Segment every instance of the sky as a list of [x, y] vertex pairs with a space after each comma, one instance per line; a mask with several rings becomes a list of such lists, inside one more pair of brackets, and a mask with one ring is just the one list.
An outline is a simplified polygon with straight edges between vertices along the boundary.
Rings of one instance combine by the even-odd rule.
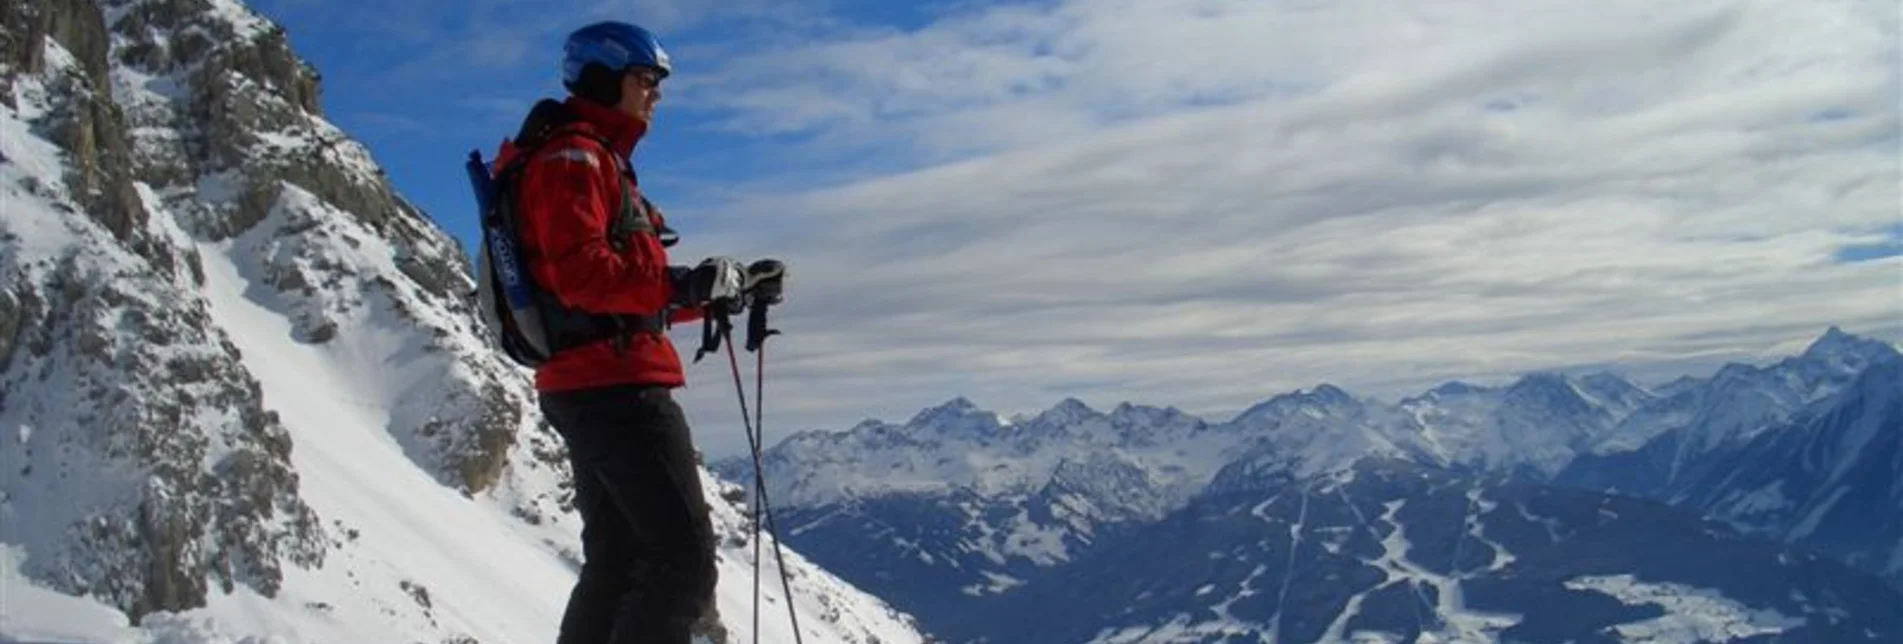
[[[897, 421], [958, 395], [1005, 414], [1033, 412], [1071, 396], [1104, 410], [1122, 401], [1175, 406], [1217, 421], [1273, 394], [1327, 383], [1390, 400], [1450, 379], [1495, 382], [1527, 371], [1605, 369], [1657, 380], [1797, 351], [1833, 323], [1850, 332], [1903, 340], [1903, 148], [1899, 148], [1899, 5], [1888, 0], [1484, 0], [892, 2], [873, 0], [640, 0], [635, 2], [258, 0], [253, 6], [287, 28], [293, 46], [322, 72], [326, 115], [368, 146], [401, 192], [469, 245], [475, 217], [461, 162], [472, 148], [490, 153], [536, 98], [557, 95], [561, 36], [596, 18], [626, 19], [656, 30], [675, 62], [652, 131], [634, 157], [646, 190], [683, 234], [674, 263], [715, 255], [783, 258], [789, 265], [788, 297], [768, 351], [768, 438], [801, 428], [843, 429], [867, 417]], [[690, 366], [685, 403], [714, 453], [738, 450], [738, 413], [724, 356]], [[696, 327], [675, 333], [690, 360], [699, 334]]]

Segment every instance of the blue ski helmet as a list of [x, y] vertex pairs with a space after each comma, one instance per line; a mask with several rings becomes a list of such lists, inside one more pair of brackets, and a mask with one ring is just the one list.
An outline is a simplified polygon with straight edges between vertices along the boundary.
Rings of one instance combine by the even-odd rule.
[[624, 22], [606, 21], [585, 26], [571, 33], [565, 43], [562, 69], [564, 83], [573, 84], [580, 80], [583, 68], [590, 63], [600, 64], [615, 72], [635, 66], [654, 68], [664, 78], [671, 73], [671, 64], [668, 56], [654, 35], [641, 27]]

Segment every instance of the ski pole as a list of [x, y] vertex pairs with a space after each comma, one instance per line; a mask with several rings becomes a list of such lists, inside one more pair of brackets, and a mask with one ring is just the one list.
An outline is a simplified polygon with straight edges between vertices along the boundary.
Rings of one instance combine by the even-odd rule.
[[[771, 509], [765, 485], [762, 451], [764, 414], [763, 403], [753, 410], [758, 416], [750, 415], [744, 391], [744, 386], [731, 336], [731, 326], [723, 321], [718, 327], [726, 348], [754, 467], [755, 493], [758, 501], [754, 509], [756, 518], [753, 527], [755, 554], [754, 560], [756, 589], [754, 611], [755, 618], [754, 641], [758, 644], [760, 633], [758, 626], [759, 589], [761, 559], [759, 555], [759, 516], [764, 515], [768, 536], [774, 539], [773, 548], [796, 644], [803, 644], [803, 636], [799, 627], [789, 575], [777, 536], [777, 528]], [[764, 338], [771, 333], [749, 339], [749, 348], [756, 351], [756, 404], [763, 393], [764, 369]], [[764, 328], [764, 305], [754, 314], [760, 328]]]

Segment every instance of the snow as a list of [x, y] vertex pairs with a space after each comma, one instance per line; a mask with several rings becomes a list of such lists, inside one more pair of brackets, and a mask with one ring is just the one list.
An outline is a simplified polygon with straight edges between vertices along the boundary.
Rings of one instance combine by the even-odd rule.
[[1728, 504], [1733, 514], [1743, 516], [1787, 509], [1793, 503], [1783, 494], [1784, 481], [1780, 480], [1746, 494], [1741, 492], [1733, 494], [1738, 498]]
[[961, 589], [964, 594], [975, 597], [979, 596], [1000, 594], [1025, 583], [1025, 581], [1008, 575], [987, 571], [979, 571], [988, 580], [988, 584], [975, 584], [967, 586]]
[[1529, 511], [1524, 503], [1515, 501], [1514, 506], [1517, 515], [1528, 522], [1542, 525], [1549, 537], [1550, 543], [1557, 544], [1563, 539], [1560, 534], [1561, 524], [1557, 519], [1550, 517], [1537, 517]]
[[[1258, 581], [1270, 573], [1269, 565], [1257, 563], [1248, 575], [1238, 583], [1235, 591], [1209, 607], [1212, 618], [1179, 614], [1160, 624], [1103, 629], [1090, 644], [1120, 644], [1176, 642], [1233, 641], [1246, 636], [1264, 637], [1263, 641], [1277, 641], [1284, 606], [1295, 576], [1286, 571], [1295, 565], [1301, 535], [1307, 527], [1307, 497], [1304, 496], [1295, 521], [1286, 526], [1290, 536], [1285, 572], [1279, 585], [1272, 588], [1258, 587]], [[1276, 609], [1270, 622], [1265, 624], [1237, 617], [1232, 610], [1238, 603], [1272, 593], [1276, 598]], [[1283, 523], [1266, 512], [1276, 499], [1272, 498], [1254, 506], [1249, 513], [1281, 531]], [[1219, 588], [1214, 584], [1205, 584], [1192, 591], [1196, 597], [1213, 595]], [[1209, 552], [1208, 557], [1219, 560], [1227, 558], [1222, 552]]]
[[1477, 486], [1470, 489], [1467, 495], [1468, 501], [1468, 508], [1466, 520], [1468, 527], [1467, 536], [1491, 547], [1495, 555], [1484, 571], [1489, 572], [1498, 572], [1513, 564], [1518, 558], [1501, 544], [1488, 538], [1485, 533], [1485, 523], [1481, 520], [1485, 515], [1494, 511], [1498, 504], [1483, 497], [1481, 488]]
[[1064, 540], [1074, 529], [1069, 524], [1057, 525], [1043, 525], [1031, 518], [1025, 498], [1015, 497], [1001, 500], [1017, 506], [1016, 512], [999, 526], [985, 520], [986, 509], [968, 502], [962, 503], [957, 507], [965, 516], [964, 532], [973, 536], [961, 543], [964, 550], [982, 555], [990, 564], [1003, 565], [1014, 558], [1026, 560], [1035, 565], [1048, 566], [1068, 560], [1070, 554]]
[[1498, 633], [1519, 623], [1522, 616], [1486, 613], [1466, 608], [1459, 577], [1450, 577], [1431, 572], [1407, 559], [1407, 553], [1412, 547], [1403, 526], [1395, 517], [1405, 505], [1405, 500], [1387, 503], [1382, 520], [1389, 522], [1394, 528], [1382, 542], [1384, 554], [1373, 564], [1391, 574], [1390, 579], [1404, 579], [1435, 587], [1437, 591], [1438, 612], [1444, 621], [1444, 630], [1435, 633], [1423, 632], [1420, 639], [1423, 643], [1448, 642], [1496, 641]]
[[[1388, 582], [1352, 597], [1326, 631], [1321, 641], [1364, 641], [1360, 632], [1343, 635], [1347, 622], [1358, 613], [1368, 593], [1398, 583], [1407, 583], [1435, 588], [1437, 596], [1436, 612], [1442, 619], [1442, 629], [1438, 631], [1423, 631], [1417, 641], [1422, 643], [1483, 642], [1499, 642], [1499, 633], [1518, 624], [1524, 618], [1519, 615], [1491, 613], [1466, 608], [1461, 581], [1465, 576], [1448, 576], [1432, 572], [1410, 561], [1407, 556], [1413, 546], [1406, 536], [1404, 525], [1395, 517], [1406, 504], [1405, 499], [1384, 503], [1385, 511], [1380, 518], [1392, 528], [1382, 540], [1383, 551], [1380, 557], [1368, 563], [1386, 573]], [[1369, 638], [1385, 636], [1370, 633]]]
[[1631, 575], [1585, 576], [1566, 581], [1565, 586], [1570, 589], [1595, 591], [1609, 595], [1629, 605], [1656, 605], [1665, 611], [1665, 615], [1647, 620], [1622, 624], [1615, 627], [1623, 641], [1635, 644], [1671, 644], [1736, 640], [1765, 635], [1775, 635], [1804, 625], [1805, 620], [1782, 615], [1774, 610], [1750, 608], [1715, 591], [1672, 583], [1651, 583], [1639, 581]]
[[[1219, 603], [1212, 605], [1211, 610], [1220, 619], [1204, 623], [1205, 627], [1219, 626], [1226, 629], [1231, 626], [1240, 627], [1245, 625], [1254, 626], [1255, 624], [1241, 620], [1232, 614], [1232, 608], [1237, 602], [1258, 595], [1259, 591], [1254, 586], [1257, 579], [1267, 572], [1267, 566], [1258, 564], [1240, 584], [1237, 591]], [[1273, 633], [1274, 627], [1272, 623], [1267, 629]]]
[[[1297, 520], [1288, 526], [1289, 542], [1282, 583], [1277, 595], [1275, 615], [1266, 631], [1280, 634], [1282, 616], [1286, 609], [1286, 601], [1288, 593], [1295, 576], [1296, 557], [1300, 547], [1302, 532], [1307, 524], [1308, 496], [1305, 492], [1301, 494]], [[1263, 513], [1268, 504], [1264, 503], [1254, 509], [1252, 514], [1266, 521], [1271, 519]]]
[[1020, 509], [1019, 513], [1011, 519], [1010, 530], [1001, 552], [1006, 554], [1027, 559], [1039, 565], [1052, 565], [1069, 559], [1070, 555], [1064, 541], [1067, 532], [1061, 528], [1040, 525], [1029, 517], [1028, 510]]
[[1137, 626], [1118, 629], [1105, 629], [1087, 644], [1134, 644], [1154, 642], [1194, 641], [1194, 637], [1197, 633], [1189, 629], [1192, 619], [1187, 615], [1176, 615], [1171, 621], [1156, 627]]
[[[75, 597], [43, 589], [24, 577], [20, 572], [28, 558], [22, 547], [0, 543], [0, 642], [27, 644], [289, 644], [327, 640], [280, 635], [246, 635], [257, 631], [257, 623], [246, 625], [243, 621], [202, 611], [186, 614], [158, 613], [150, 616], [138, 627], [131, 626], [127, 617], [116, 609], [89, 598]], [[261, 605], [270, 602], [247, 591], [241, 593], [247, 603]], [[273, 624], [281, 631], [284, 623]]]
[[48, 38], [43, 41], [45, 57], [44, 61], [46, 68], [49, 72], [59, 72], [80, 70], [82, 66], [74, 55], [54, 39]]
[[1812, 534], [1823, 520], [1846, 493], [1852, 490], [1851, 486], [1838, 486], [1824, 502], [1813, 507], [1803, 520], [1792, 529], [1788, 537], [1792, 541], [1802, 540]]
[[[14, 89], [20, 106], [18, 110], [0, 104], [0, 149], [5, 152], [7, 163], [0, 164], [0, 175], [9, 189], [19, 189], [18, 183], [29, 177], [60, 193], [65, 193], [64, 182], [46, 180], [62, 177], [65, 155], [58, 147], [33, 133], [27, 121], [37, 117], [41, 107], [35, 96], [45, 91], [38, 81], [23, 77]], [[16, 202], [10, 196], [7, 201], [11, 215]]]
[[[5, 204], [6, 216], [0, 218], [0, 245], [18, 266], [63, 256], [68, 248], [78, 243], [79, 235], [74, 227], [82, 224], [63, 214], [74, 210], [63, 176], [66, 156], [61, 149], [34, 133], [28, 121], [44, 113], [45, 88], [38, 79], [22, 76], [14, 83], [15, 109], [0, 101], [0, 155], [7, 161], [0, 164], [0, 204]], [[64, 51], [50, 43], [47, 51]]]
[[[1352, 617], [1358, 614], [1367, 597], [1372, 591], [1359, 593], [1350, 598], [1325, 632], [1322, 641], [1341, 641], [1348, 622]], [[1345, 506], [1354, 514], [1361, 529], [1373, 531], [1373, 527], [1362, 512], [1349, 500], [1343, 487], [1337, 486], [1332, 490]]]
[[19, 573], [27, 558], [24, 549], [13, 544], [0, 544], [0, 640], [29, 642], [70, 642], [79, 641], [116, 644], [135, 642], [137, 631], [129, 627], [127, 619], [123, 613], [92, 600], [44, 590], [30, 583]]
[[271, 29], [270, 23], [236, 0], [210, 0], [209, 4], [213, 15], [229, 23], [236, 32], [236, 37], [241, 39], [255, 37]]
[[1197, 622], [1191, 615], [1179, 614], [1161, 625], [1103, 629], [1091, 640], [1084, 644], [1158, 644], [1178, 642], [1238, 641], [1239, 637], [1253, 633], [1249, 627], [1228, 622]]
[[[360, 535], [343, 554], [351, 560], [371, 562], [378, 578], [368, 583], [388, 591], [416, 577], [432, 580], [430, 594], [433, 611], [468, 616], [469, 635], [481, 640], [526, 641], [546, 636], [548, 624], [558, 621], [566, 591], [573, 578], [555, 551], [528, 546], [495, 526], [508, 522], [495, 507], [470, 501], [426, 474], [411, 462], [385, 428], [404, 391], [373, 368], [386, 335], [372, 334], [340, 351], [293, 342], [290, 321], [245, 296], [254, 281], [230, 260], [228, 244], [201, 246], [213, 316], [244, 355], [246, 366], [263, 386], [266, 405], [279, 413], [294, 437], [294, 468], [303, 474], [303, 495], [319, 516], [341, 521]], [[312, 600], [335, 605], [344, 622], [379, 623], [376, 610], [342, 595], [365, 582], [321, 573], [287, 585], [293, 595], [307, 589]], [[363, 351], [370, 365], [336, 355]], [[490, 588], [515, 588], [518, 596], [483, 593]], [[365, 320], [366, 326], [387, 327], [390, 321]], [[402, 606], [400, 612], [413, 613], [415, 606]]]
[[[274, 24], [262, 17], [238, 0], [208, 0], [201, 5], [205, 15], [230, 30], [230, 34], [218, 33], [203, 34], [208, 37], [219, 40], [227, 39], [250, 40], [269, 32]], [[101, 8], [107, 25], [113, 25], [140, 3], [119, 0], [103, 3]], [[191, 25], [186, 29], [201, 30], [203, 26]]]

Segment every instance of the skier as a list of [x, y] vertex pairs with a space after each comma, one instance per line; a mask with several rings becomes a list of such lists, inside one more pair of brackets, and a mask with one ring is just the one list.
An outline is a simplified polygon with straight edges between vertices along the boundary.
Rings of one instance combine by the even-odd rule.
[[570, 33], [562, 63], [566, 101], [543, 100], [497, 156], [497, 168], [520, 162], [512, 185], [515, 251], [533, 284], [543, 290], [534, 328], [510, 326], [507, 333], [539, 333], [534, 342], [550, 350], [533, 365], [541, 410], [566, 443], [574, 473], [575, 505], [582, 519], [583, 566], [560, 625], [559, 644], [688, 644], [693, 633], [718, 643], [725, 638], [713, 605], [716, 576], [713, 534], [688, 423], [670, 391], [685, 384], [681, 360], [665, 332], [669, 325], [779, 302], [784, 267], [768, 259], [744, 267], [731, 258], [713, 257], [692, 268], [669, 266], [666, 249], [673, 241], [661, 212], [640, 194], [629, 156], [646, 131], [672, 64], [653, 34], [636, 25], [603, 21]]

